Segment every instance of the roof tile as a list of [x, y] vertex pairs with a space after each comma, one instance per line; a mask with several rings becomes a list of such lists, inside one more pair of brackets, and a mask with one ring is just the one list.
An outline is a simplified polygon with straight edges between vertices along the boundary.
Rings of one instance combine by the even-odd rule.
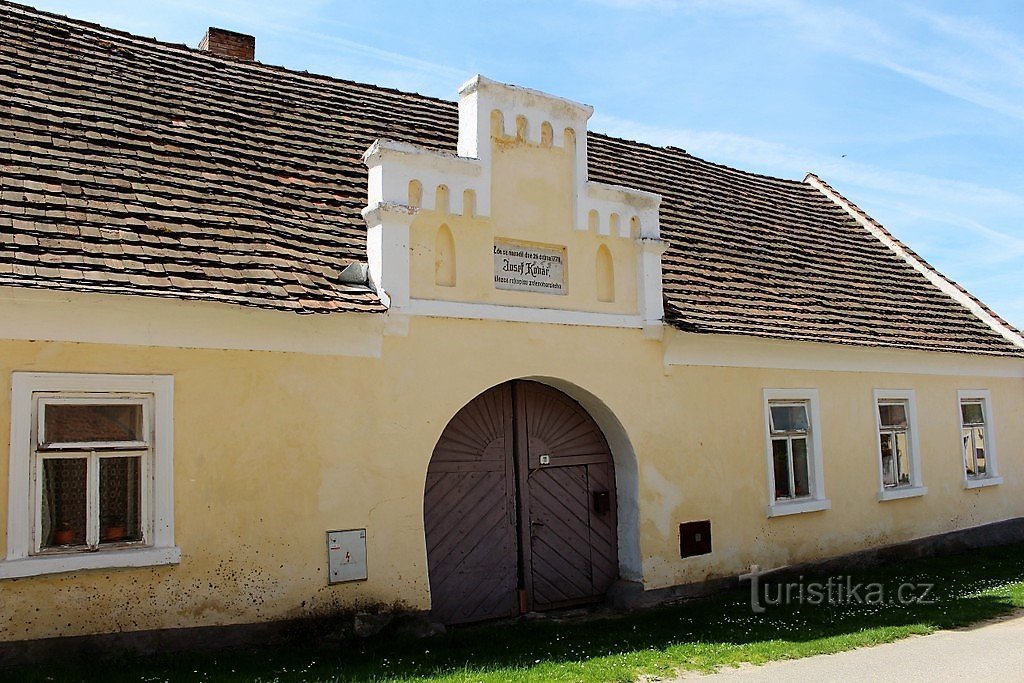
[[[0, 285], [197, 299], [305, 313], [382, 312], [384, 307], [369, 288], [341, 282], [339, 274], [347, 263], [365, 260], [365, 227], [358, 210], [365, 204], [366, 172], [360, 156], [374, 139], [384, 137], [445, 150], [456, 148], [457, 108], [451, 102], [249, 62], [241, 62], [52, 15], [0, 0], [0, 86], [8, 103], [0, 119]], [[662, 232], [670, 246], [664, 256], [666, 321], [682, 330], [838, 343], [1019, 356], [1024, 353], [963, 306], [939, 290], [817, 190], [804, 183], [747, 173], [707, 162], [674, 148], [661, 148], [590, 133], [590, 178], [662, 194]]]

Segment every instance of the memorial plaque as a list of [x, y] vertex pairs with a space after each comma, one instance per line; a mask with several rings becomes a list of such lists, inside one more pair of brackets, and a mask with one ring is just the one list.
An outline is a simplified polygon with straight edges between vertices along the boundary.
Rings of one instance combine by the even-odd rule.
[[536, 292], [559, 295], [565, 295], [565, 247], [551, 246], [528, 245], [516, 242], [496, 239], [494, 245], [494, 281], [496, 289]]

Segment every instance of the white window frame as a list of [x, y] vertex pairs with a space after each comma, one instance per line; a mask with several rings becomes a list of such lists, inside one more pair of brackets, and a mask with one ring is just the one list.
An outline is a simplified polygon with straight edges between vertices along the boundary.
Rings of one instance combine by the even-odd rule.
[[45, 412], [42, 408], [55, 405], [106, 405], [112, 402], [143, 406], [143, 437], [151, 432], [151, 409], [144, 408], [147, 401], [145, 395], [126, 395], [120, 392], [104, 392], [114, 397], [109, 400], [106, 395], [98, 397], [94, 394], [86, 394], [72, 395], [68, 392], [60, 392], [60, 395], [40, 397], [37, 402], [38, 408], [36, 419], [36, 424], [39, 446], [57, 450], [128, 449], [147, 449], [151, 446], [147, 437], [140, 441], [82, 442], [47, 442], [45, 428]]
[[[7, 550], [6, 560], [0, 561], [0, 579], [25, 577], [80, 570], [177, 564], [180, 560], [180, 550], [174, 543], [173, 494], [173, 377], [162, 375], [134, 375], [14, 372], [11, 377], [11, 443], [9, 463]], [[103, 400], [103, 395], [144, 396], [152, 402], [152, 471], [143, 476], [152, 476], [152, 486], [143, 502], [146, 544], [106, 548], [86, 552], [79, 550], [38, 552], [34, 545], [39, 531], [32, 528], [37, 524], [37, 496], [33, 492], [33, 419], [42, 420], [42, 415], [34, 415], [37, 403], [60, 402], [64, 395], [78, 400]]]
[[[766, 511], [768, 517], [776, 517], [831, 509], [831, 501], [825, 497], [819, 397], [817, 389], [776, 389], [764, 388], [763, 395], [765, 448], [769, 504]], [[804, 403], [807, 407], [809, 430], [808, 454], [810, 495], [797, 499], [776, 501], [775, 494], [774, 470], [770, 408], [773, 403]]]
[[[920, 431], [919, 433], [916, 406], [916, 395], [914, 390], [892, 389], [874, 389], [873, 394], [873, 406], [875, 430], [874, 436], [879, 485], [877, 496], [879, 502], [926, 496], [928, 489], [924, 487], [919, 444]], [[882, 429], [879, 404], [900, 402], [905, 404], [908, 423], [907, 435], [908, 453], [910, 463], [910, 485], [885, 488], [880, 437]]]
[[1003, 483], [1003, 477], [999, 474], [995, 433], [995, 422], [990, 391], [985, 389], [969, 389], [967, 390], [958, 390], [956, 408], [960, 439], [962, 440], [963, 427], [962, 410], [961, 406], [964, 401], [978, 401], [982, 402], [985, 419], [986, 475], [982, 477], [969, 477], [964, 466], [962, 444], [958, 456], [963, 478], [963, 486], [966, 490], [998, 485]]

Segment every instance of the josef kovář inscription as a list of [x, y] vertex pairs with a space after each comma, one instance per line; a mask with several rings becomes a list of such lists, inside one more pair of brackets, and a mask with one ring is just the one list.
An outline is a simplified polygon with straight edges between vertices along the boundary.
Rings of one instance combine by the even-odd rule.
[[564, 276], [565, 247], [546, 247], [532, 246], [501, 240], [494, 240], [494, 281], [496, 289], [526, 291], [562, 295], [566, 294]]

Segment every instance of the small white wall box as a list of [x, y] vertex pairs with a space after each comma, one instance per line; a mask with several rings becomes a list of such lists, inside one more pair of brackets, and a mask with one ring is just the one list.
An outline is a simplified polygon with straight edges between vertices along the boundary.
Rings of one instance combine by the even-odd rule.
[[367, 579], [366, 542], [366, 529], [356, 529], [354, 530], [327, 531], [327, 539], [329, 570], [329, 584]]

